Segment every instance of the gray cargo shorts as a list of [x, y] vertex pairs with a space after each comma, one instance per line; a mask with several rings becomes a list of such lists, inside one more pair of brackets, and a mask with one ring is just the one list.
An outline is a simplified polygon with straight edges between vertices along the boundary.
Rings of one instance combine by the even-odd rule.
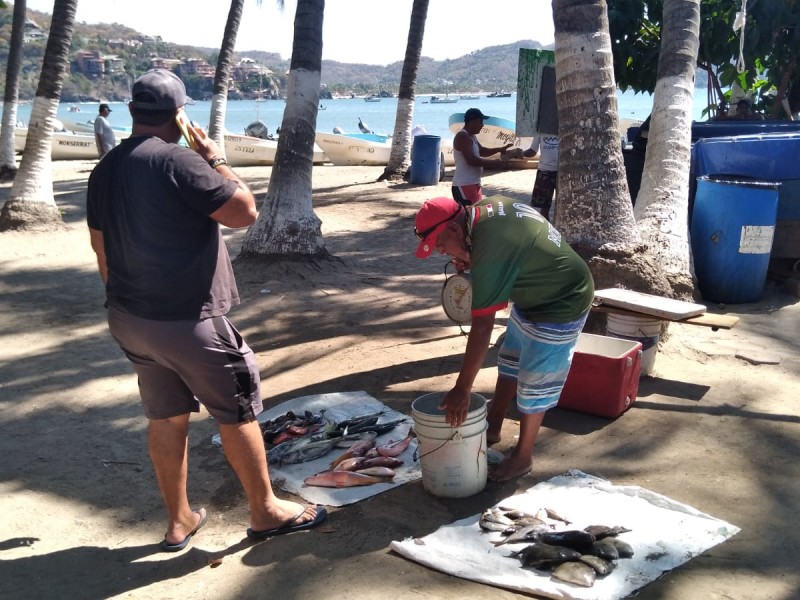
[[139, 389], [146, 417], [152, 420], [158, 420], [198, 411], [201, 403], [220, 424], [234, 424], [252, 421], [263, 409], [260, 392], [260, 378], [254, 354], [235, 327], [223, 316], [200, 320], [160, 321], [141, 318], [111, 307], [107, 310], [110, 332], [133, 365], [138, 377]]

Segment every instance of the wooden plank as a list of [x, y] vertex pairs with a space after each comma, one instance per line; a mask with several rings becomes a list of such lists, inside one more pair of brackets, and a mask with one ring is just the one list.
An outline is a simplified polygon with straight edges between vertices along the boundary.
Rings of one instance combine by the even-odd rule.
[[633, 291], [619, 288], [609, 288], [595, 292], [595, 303], [610, 305], [649, 315], [663, 318], [669, 320], [677, 320], [700, 315], [706, 312], [706, 306]]
[[[739, 321], [739, 317], [726, 315], [719, 315], [706, 313], [702, 315], [678, 319], [664, 317], [664, 320], [672, 322], [709, 327], [714, 330], [721, 329], [731, 329], [737, 325]], [[608, 305], [600, 304], [594, 304], [591, 309], [596, 312], [619, 314], [636, 317], [647, 317], [652, 315]]]

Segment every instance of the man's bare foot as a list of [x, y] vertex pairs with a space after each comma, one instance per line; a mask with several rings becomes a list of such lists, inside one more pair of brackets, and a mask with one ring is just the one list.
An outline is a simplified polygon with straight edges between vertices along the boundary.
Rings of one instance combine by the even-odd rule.
[[308, 506], [287, 500], [276, 498], [275, 502], [270, 506], [266, 515], [257, 519], [256, 515], [251, 516], [251, 528], [255, 531], [261, 531], [280, 527], [291, 521], [294, 525], [300, 525], [304, 523], [313, 521], [316, 517], [317, 513], [316, 507], [312, 505]]
[[487, 445], [491, 446], [500, 442], [501, 440], [501, 436], [499, 432], [495, 433], [487, 430], [486, 438], [487, 440]]
[[529, 456], [526, 461], [526, 459], [517, 458], [511, 455], [491, 470], [488, 475], [490, 480], [496, 482], [503, 482], [512, 480], [527, 474], [531, 471], [532, 465], [532, 460]]

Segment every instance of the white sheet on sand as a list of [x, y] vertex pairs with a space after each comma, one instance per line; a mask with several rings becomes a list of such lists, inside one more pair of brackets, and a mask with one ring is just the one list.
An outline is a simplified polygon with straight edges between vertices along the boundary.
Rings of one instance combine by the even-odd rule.
[[[328, 469], [332, 460], [344, 452], [347, 448], [335, 448], [328, 454], [315, 460], [297, 464], [269, 465], [271, 481], [284, 490], [300, 496], [309, 502], [331, 506], [341, 506], [357, 502], [421, 477], [421, 470], [418, 462], [414, 462], [413, 457], [418, 444], [413, 439], [411, 444], [398, 458], [404, 461], [403, 465], [395, 469], [396, 475], [391, 482], [348, 488], [325, 488], [305, 485], [304, 481], [307, 477]], [[258, 421], [262, 423], [291, 411], [301, 415], [306, 410], [317, 413], [324, 409], [325, 418], [338, 421], [373, 412], [384, 411], [378, 423], [404, 418], [408, 420], [375, 440], [377, 445], [405, 438], [413, 424], [413, 419], [388, 407], [365, 392], [359, 391], [304, 396], [284, 402], [258, 415]], [[212, 444], [222, 445], [217, 433], [212, 439]]]
[[602, 578], [598, 577], [592, 588], [584, 588], [555, 580], [546, 572], [521, 567], [519, 559], [507, 557], [511, 552], [525, 547], [524, 543], [495, 546], [490, 542], [504, 539], [500, 533], [482, 531], [478, 525], [479, 515], [456, 521], [423, 538], [392, 542], [390, 548], [407, 558], [455, 576], [508, 589], [559, 599], [611, 599], [624, 598], [661, 575], [738, 533], [739, 528], [639, 486], [616, 486], [605, 480], [579, 471], [571, 471], [534, 486], [523, 493], [503, 500], [496, 505], [535, 513], [541, 508], [550, 508], [572, 523], [568, 526], [560, 522], [558, 529], [581, 529], [590, 525], [624, 526], [632, 531], [619, 536], [634, 547], [634, 558], [618, 559], [615, 571]]

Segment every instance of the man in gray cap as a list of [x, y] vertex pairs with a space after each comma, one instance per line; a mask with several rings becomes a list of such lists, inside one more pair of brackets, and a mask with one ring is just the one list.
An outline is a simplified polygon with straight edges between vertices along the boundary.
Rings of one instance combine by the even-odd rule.
[[145, 415], [148, 420], [148, 448], [161, 494], [167, 509], [168, 522], [161, 549], [170, 552], [183, 550], [208, 518], [204, 508], [192, 509], [187, 494], [189, 416], [203, 406], [217, 420], [226, 457], [243, 485], [250, 509], [249, 538], [257, 540], [318, 526], [327, 516], [325, 508], [278, 499], [271, 486], [264, 443], [256, 417], [262, 410], [259, 372], [253, 352], [225, 315], [239, 300], [233, 270], [219, 226], [247, 227], [257, 219], [254, 196], [246, 184], [232, 171], [215, 144], [200, 127], [187, 126], [197, 150], [177, 145], [182, 133], [175, 119], [190, 100], [180, 79], [169, 70], [150, 70], [134, 82], [129, 108], [133, 121], [132, 135], [107, 154], [90, 175], [87, 196], [87, 218], [91, 242], [106, 289], [109, 329], [136, 371]]
[[509, 143], [502, 147], [486, 148], [478, 142], [477, 135], [483, 127], [484, 121], [488, 118], [478, 108], [470, 108], [464, 114], [464, 127], [456, 133], [453, 142], [453, 153], [455, 165], [455, 171], [452, 183], [452, 194], [455, 201], [464, 206], [468, 206], [482, 199], [481, 179], [484, 166], [492, 166], [497, 164], [495, 160], [490, 161], [482, 158], [504, 152], [514, 145]]
[[112, 111], [108, 105], [102, 102], [99, 106], [99, 113], [94, 122], [94, 130], [99, 159], [101, 158], [115, 146], [116, 142], [113, 130], [109, 120], [109, 116]]

